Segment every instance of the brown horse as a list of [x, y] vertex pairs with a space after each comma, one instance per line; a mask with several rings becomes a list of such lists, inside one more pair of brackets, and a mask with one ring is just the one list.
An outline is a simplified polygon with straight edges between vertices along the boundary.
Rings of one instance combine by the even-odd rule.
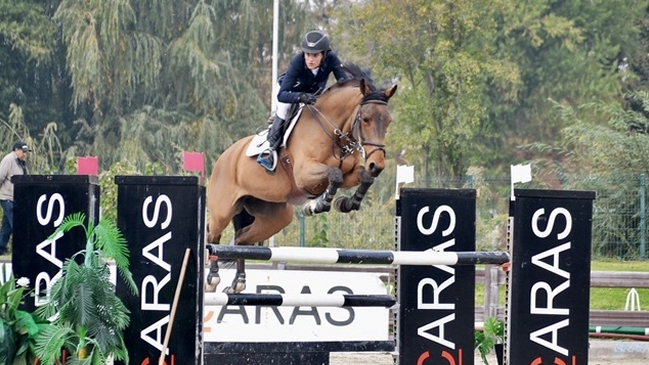
[[[270, 238], [292, 222], [293, 216], [293, 205], [302, 205], [302, 212], [308, 216], [329, 211], [334, 196], [339, 188], [346, 189], [359, 186], [351, 197], [339, 197], [333, 204], [338, 211], [347, 212], [359, 209], [361, 202], [370, 186], [385, 167], [385, 136], [392, 119], [387, 104], [396, 91], [396, 85], [386, 89], [377, 89], [369, 76], [354, 65], [348, 65], [347, 69], [353, 78], [333, 85], [323, 92], [314, 105], [303, 106], [303, 110], [284, 148], [279, 153], [279, 162], [275, 173], [269, 173], [257, 163], [255, 158], [246, 156], [246, 151], [254, 136], [249, 136], [236, 142], [225, 151], [215, 163], [209, 182], [207, 206], [209, 212], [208, 243], [218, 244], [222, 233], [231, 221], [235, 224], [234, 245], [252, 245]], [[224, 292], [239, 293], [245, 289], [245, 260], [237, 260], [237, 272], [231, 285]], [[217, 257], [211, 257], [210, 271], [205, 290], [214, 291], [219, 282]]]

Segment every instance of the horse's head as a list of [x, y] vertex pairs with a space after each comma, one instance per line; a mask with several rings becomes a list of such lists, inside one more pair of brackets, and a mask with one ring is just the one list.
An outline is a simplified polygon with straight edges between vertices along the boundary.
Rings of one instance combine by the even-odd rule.
[[385, 146], [384, 142], [387, 130], [392, 118], [387, 105], [389, 99], [393, 96], [397, 89], [397, 84], [391, 87], [383, 90], [377, 90], [370, 84], [361, 79], [360, 86], [361, 92], [363, 96], [360, 102], [360, 106], [354, 122], [353, 133], [355, 137], [361, 145], [365, 159], [364, 165], [367, 171], [374, 177], [378, 176], [385, 167]]

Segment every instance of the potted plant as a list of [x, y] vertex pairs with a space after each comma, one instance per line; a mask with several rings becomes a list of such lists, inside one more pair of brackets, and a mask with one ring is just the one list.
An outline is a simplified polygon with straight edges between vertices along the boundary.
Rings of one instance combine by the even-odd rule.
[[40, 330], [49, 325], [49, 322], [41, 319], [31, 313], [19, 309], [19, 306], [24, 303], [25, 297], [30, 293], [29, 286], [29, 279], [25, 278], [16, 279], [13, 275], [9, 275], [7, 269], [6, 265], [2, 264], [0, 282], [0, 365], [32, 365], [35, 359], [34, 351], [35, 339]]
[[106, 364], [108, 357], [128, 363], [128, 356], [123, 338], [123, 331], [129, 323], [129, 312], [115, 293], [114, 286], [110, 279], [109, 260], [113, 261], [119, 273], [133, 294], [137, 295], [137, 289], [128, 267], [128, 251], [125, 240], [115, 223], [109, 219], [102, 219], [95, 227], [88, 221], [83, 213], [76, 213], [66, 217], [50, 238], [77, 228], [85, 230], [86, 243], [85, 248], [66, 260], [62, 269], [62, 276], [52, 286], [48, 304], [38, 308], [36, 312], [44, 318], [52, 318], [52, 325], [37, 336], [36, 353], [42, 365], [52, 365], [62, 361], [62, 354], [69, 354], [73, 363], [100, 365]]
[[481, 331], [475, 331], [474, 348], [478, 350], [485, 365], [490, 365], [487, 359], [487, 355], [493, 350], [495, 350], [498, 364], [501, 365], [502, 363], [504, 336], [504, 322], [503, 322], [495, 317], [487, 317], [484, 322], [484, 329]]

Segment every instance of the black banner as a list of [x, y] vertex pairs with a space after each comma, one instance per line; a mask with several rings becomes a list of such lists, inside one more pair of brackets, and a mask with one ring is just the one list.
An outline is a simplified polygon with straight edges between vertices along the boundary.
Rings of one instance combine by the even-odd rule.
[[544, 364], [563, 365], [588, 365], [588, 341], [592, 206], [595, 192], [534, 190], [516, 189], [515, 194], [513, 226], [512, 262], [510, 274], [508, 348], [506, 352], [507, 364], [522, 365], [540, 365]]
[[83, 229], [75, 229], [51, 240], [46, 239], [61, 225], [64, 218], [72, 214], [82, 212], [95, 223], [99, 219], [99, 188], [96, 176], [78, 175], [17, 175], [12, 178], [14, 185], [14, 221], [12, 267], [16, 278], [25, 277], [30, 279], [30, 288], [34, 289], [36, 296], [27, 299], [24, 308], [28, 311], [32, 311], [38, 306], [45, 305], [48, 299], [46, 295], [56, 279], [60, 277], [62, 267], [66, 259], [85, 248], [86, 239]]
[[[167, 331], [172, 331], [165, 359], [167, 365], [202, 364], [202, 332], [203, 300], [202, 296], [204, 223], [205, 219], [205, 189], [198, 177], [182, 176], [116, 176], [115, 181], [118, 185], [118, 224], [130, 247], [130, 268], [140, 291], [138, 298], [132, 295], [118, 276], [117, 293], [131, 312], [131, 324], [124, 334], [131, 363], [136, 365], [157, 364], [162, 350]], [[191, 249], [191, 255], [187, 266], [178, 306], [172, 328], [168, 327], [174, 297], [185, 253], [187, 248]]]
[[[448, 364], [453, 365], [474, 365], [474, 342], [475, 266], [438, 266], [400, 266], [397, 275], [399, 314], [397, 341], [399, 352], [399, 364], [404, 365]], [[475, 251], [476, 192], [471, 189], [456, 190], [448, 189], [402, 189], [397, 206], [398, 251], [422, 251], [431, 249], [439, 251]]]

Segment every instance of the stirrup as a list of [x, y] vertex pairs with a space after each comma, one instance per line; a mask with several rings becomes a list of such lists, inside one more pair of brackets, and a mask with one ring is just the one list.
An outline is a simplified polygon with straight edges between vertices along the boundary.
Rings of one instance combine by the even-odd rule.
[[277, 163], [277, 159], [278, 159], [276, 151], [269, 148], [260, 153], [257, 159], [257, 162], [268, 171], [272, 172], [275, 170]]

